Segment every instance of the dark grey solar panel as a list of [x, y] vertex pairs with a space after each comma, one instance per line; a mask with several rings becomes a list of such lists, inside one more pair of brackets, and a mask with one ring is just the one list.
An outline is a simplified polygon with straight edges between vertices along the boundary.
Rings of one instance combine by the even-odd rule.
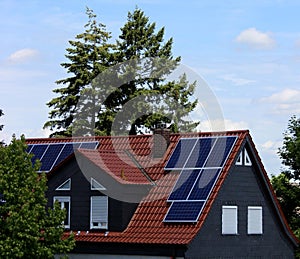
[[231, 150], [236, 139], [236, 137], [219, 137], [216, 142], [210, 154], [206, 163], [205, 162], [205, 167], [222, 167], [228, 156]]
[[164, 220], [166, 222], [196, 222], [200, 214], [204, 204], [204, 201], [185, 201], [181, 202], [177, 201], [179, 202], [174, 202], [172, 203]]
[[85, 142], [81, 143], [81, 144], [79, 148], [86, 149], [96, 149], [96, 148], [98, 144], [98, 142]]
[[48, 144], [42, 144], [40, 145], [34, 145], [31, 150], [31, 153], [35, 155], [31, 158], [32, 164], [35, 164], [35, 162], [38, 158], [40, 160], [48, 146]]
[[60, 154], [58, 154], [57, 160], [55, 162], [53, 167], [55, 167], [57, 165], [70, 155], [75, 151], [73, 150], [79, 148], [79, 147], [81, 144], [81, 142], [76, 142], [74, 143], [66, 143]]
[[56, 160], [58, 155], [61, 151], [64, 146], [64, 144], [60, 144], [55, 144], [49, 145], [41, 160], [42, 165], [40, 171], [50, 171], [53, 165]]
[[212, 189], [220, 172], [220, 169], [203, 169], [201, 172], [200, 176], [197, 180], [191, 191], [190, 196], [189, 194], [188, 200], [206, 200]]
[[197, 140], [198, 139], [190, 139], [186, 138], [188, 139], [180, 139], [180, 140], [177, 144], [165, 168], [166, 170], [175, 169], [182, 169], [184, 166], [189, 155], [195, 144]]
[[31, 149], [32, 149], [33, 145], [29, 144], [31, 145], [27, 145], [26, 152], [29, 153], [30, 153]]
[[171, 194], [168, 199], [169, 201], [182, 200], [186, 200], [191, 189], [200, 173], [200, 172], [199, 168], [198, 170], [182, 170], [182, 171], [175, 185]]
[[190, 157], [189, 157], [187, 162], [185, 166], [185, 168], [202, 168], [210, 152], [212, 147], [214, 144], [216, 140], [216, 138], [199, 138], [195, 146], [195, 147], [191, 153]]

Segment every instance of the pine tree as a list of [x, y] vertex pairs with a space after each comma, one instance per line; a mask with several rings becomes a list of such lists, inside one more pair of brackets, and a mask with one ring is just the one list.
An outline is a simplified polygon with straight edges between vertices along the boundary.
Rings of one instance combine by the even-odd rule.
[[[134, 135], [140, 132], [144, 128], [149, 130], [153, 129], [156, 124], [163, 121], [171, 124], [171, 129], [176, 132], [179, 130], [192, 130], [199, 124], [185, 120], [182, 118], [195, 108], [198, 101], [190, 102], [189, 98], [194, 93], [195, 83], [189, 85], [184, 74], [177, 82], [166, 82], [166, 78], [178, 65], [180, 61], [180, 57], [173, 58], [172, 49], [173, 39], [164, 42], [164, 27], [156, 32], [156, 23], [149, 23], [149, 17], [145, 16], [144, 12], [137, 8], [132, 12], [129, 12], [127, 21], [121, 29], [121, 34], [117, 43], [116, 59], [120, 64], [124, 64], [121, 68], [118, 74], [121, 84], [118, 90], [112, 95], [113, 105], [108, 111], [114, 119], [118, 112], [122, 111], [122, 121], [113, 129], [118, 130], [122, 133], [126, 129], [130, 128], [129, 134]], [[121, 109], [126, 105], [127, 111]], [[130, 100], [135, 100], [132, 104]], [[115, 125], [119, 122], [115, 120]]]
[[53, 208], [46, 209], [47, 200], [45, 196], [46, 186], [46, 175], [36, 173], [41, 163], [37, 162], [33, 167], [31, 160], [32, 156], [26, 152], [25, 138], [23, 137], [19, 141], [13, 137], [12, 142], [6, 146], [0, 146], [0, 192], [1, 196], [0, 213], [0, 258], [53, 258], [55, 254], [64, 254], [71, 250], [75, 245], [73, 236], [63, 240], [62, 236], [64, 229], [62, 222], [65, 217], [65, 211], [62, 211], [57, 205]]
[[72, 136], [74, 117], [76, 114], [78, 109], [77, 105], [83, 91], [91, 85], [92, 81], [100, 72], [104, 70], [110, 65], [111, 55], [110, 51], [113, 46], [107, 42], [111, 38], [110, 33], [106, 31], [106, 25], [96, 22], [96, 16], [91, 9], [87, 8], [86, 13], [89, 19], [85, 27], [86, 28], [85, 32], [76, 36], [76, 40], [69, 41], [71, 47], [66, 49], [68, 53], [66, 56], [70, 61], [70, 63], [62, 63], [61, 66], [67, 69], [67, 72], [74, 75], [68, 78], [59, 80], [56, 83], [64, 86], [53, 90], [53, 92], [61, 96], [52, 99], [47, 105], [52, 109], [49, 114], [50, 120], [45, 123], [44, 128], [49, 128], [56, 131], [54, 135]]
[[129, 12], [127, 21], [121, 29], [121, 34], [115, 45], [107, 44], [110, 34], [105, 32], [103, 24], [97, 25], [94, 14], [89, 8], [87, 12], [90, 20], [86, 26], [88, 28], [85, 33], [75, 36], [80, 41], [69, 41], [74, 48], [67, 49], [71, 63], [63, 63], [63, 67], [67, 68], [69, 73], [74, 73], [76, 76], [57, 81], [67, 87], [55, 89], [54, 92], [61, 95], [48, 103], [49, 107], [54, 108], [50, 113], [50, 120], [44, 125], [52, 130], [64, 129], [60, 132], [56, 132], [55, 135], [98, 135], [125, 134], [130, 128], [129, 135], [135, 135], [145, 129], [151, 130], [159, 122], [166, 122], [170, 124], [170, 128], [175, 132], [182, 130], [192, 130], [199, 124], [186, 120], [187, 115], [196, 107], [197, 100], [191, 102], [189, 99], [195, 91], [195, 83], [189, 84], [184, 74], [177, 82], [168, 82], [167, 78], [176, 68], [180, 61], [180, 57], [174, 58], [172, 54], [172, 38], [164, 42], [164, 28], [157, 31], [155, 23], [150, 23], [148, 18], [141, 9], [136, 8], [133, 13]]

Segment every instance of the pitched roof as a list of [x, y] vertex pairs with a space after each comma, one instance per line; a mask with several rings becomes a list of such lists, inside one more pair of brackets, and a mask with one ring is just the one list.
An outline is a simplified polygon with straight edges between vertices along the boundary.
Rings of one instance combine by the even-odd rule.
[[[78, 150], [79, 154], [83, 156], [100, 168], [104, 169], [110, 175], [121, 183], [128, 184], [128, 182], [138, 184], [145, 184], [149, 183], [149, 178], [157, 183], [138, 206], [128, 226], [123, 232], [95, 233], [90, 233], [80, 230], [80, 234], [75, 236], [77, 241], [88, 242], [103, 242], [157, 244], [173, 244], [184, 245], [189, 243], [199, 231], [202, 226], [223, 183], [228, 174], [230, 168], [241, 149], [242, 145], [247, 141], [257, 158], [258, 165], [267, 190], [275, 207], [285, 232], [296, 246], [297, 241], [290, 229], [281, 210], [270, 183], [267, 174], [259, 157], [248, 130], [241, 131], [211, 132], [180, 134], [171, 134], [169, 146], [163, 158], [153, 160], [151, 153], [153, 145], [153, 135], [124, 136], [120, 137], [100, 137], [69, 139], [27, 139], [28, 144], [95, 140], [100, 142], [97, 150]], [[210, 195], [197, 223], [193, 224], [186, 223], [174, 224], [170, 224], [163, 222], [165, 216], [170, 205], [166, 200], [172, 189], [178, 177], [178, 172], [165, 172], [164, 167], [176, 145], [180, 138], [185, 137], [207, 137], [210, 136], [237, 136], [237, 139], [230, 154]], [[126, 180], [119, 176], [122, 168], [126, 168]], [[141, 173], [141, 168], [146, 171]], [[134, 159], [130, 158], [130, 153]]]

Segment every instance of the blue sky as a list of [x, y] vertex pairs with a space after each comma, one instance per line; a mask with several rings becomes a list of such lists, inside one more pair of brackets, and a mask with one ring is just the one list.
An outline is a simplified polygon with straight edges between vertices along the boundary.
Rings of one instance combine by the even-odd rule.
[[[6, 115], [0, 118], [0, 124], [4, 124], [5, 128], [0, 134], [0, 138], [9, 141], [14, 132], [18, 136], [23, 133], [28, 137], [44, 137], [50, 133], [41, 129], [47, 119], [49, 110], [46, 103], [54, 97], [52, 89], [56, 88], [55, 81], [66, 76], [65, 70], [59, 64], [65, 61], [67, 43], [84, 30], [83, 26], [87, 21], [84, 7], [89, 6], [98, 15], [98, 21], [104, 23], [115, 39], [119, 34], [119, 28], [126, 22], [127, 11], [133, 11], [136, 6], [142, 9], [152, 22], [156, 22], [158, 28], [165, 27], [165, 39], [173, 37], [174, 41], [173, 56], [181, 56], [183, 64], [191, 68], [204, 79], [214, 93], [221, 108], [227, 129], [249, 129], [266, 168], [269, 174], [277, 174], [280, 170], [280, 161], [276, 153], [282, 142], [282, 135], [291, 116], [300, 114], [300, 36], [299, 19], [300, 1], [268, 0], [241, 1], [235, 0], [227, 1], [205, 0], [198, 1], [144, 0], [139, 1], [121, 0], [112, 1], [106, 0], [83, 1], [49, 0], [40, 1], [36, 0], [19, 1], [15, 0], [0, 0], [0, 30], [2, 37], [0, 44], [0, 86], [1, 100], [0, 107]], [[200, 109], [193, 114], [193, 119], [201, 119], [200, 130], [210, 130], [209, 122], [202, 118]]]

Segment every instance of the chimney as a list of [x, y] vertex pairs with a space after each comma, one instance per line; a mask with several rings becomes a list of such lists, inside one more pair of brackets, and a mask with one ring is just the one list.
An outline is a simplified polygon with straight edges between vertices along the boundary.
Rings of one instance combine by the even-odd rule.
[[158, 123], [155, 128], [154, 130], [153, 141], [153, 158], [162, 158], [166, 151], [170, 143], [170, 130], [166, 128], [166, 124], [164, 123]]

